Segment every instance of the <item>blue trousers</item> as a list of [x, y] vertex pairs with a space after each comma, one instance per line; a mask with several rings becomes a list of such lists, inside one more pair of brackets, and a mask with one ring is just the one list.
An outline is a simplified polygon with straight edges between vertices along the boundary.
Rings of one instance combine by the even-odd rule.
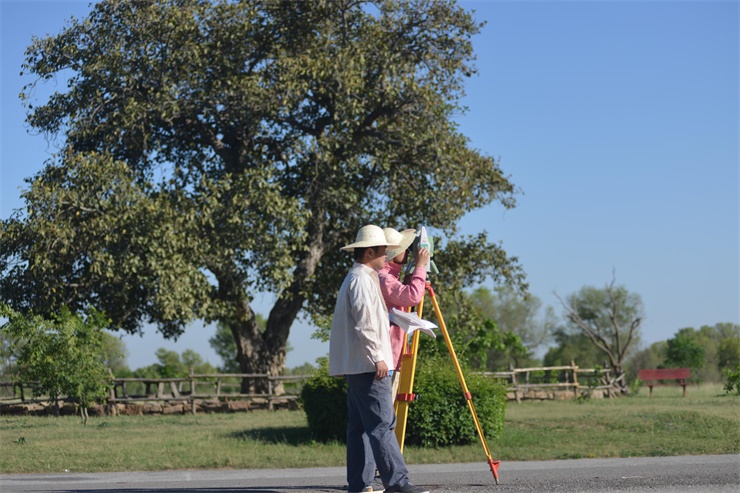
[[359, 491], [372, 484], [376, 466], [385, 487], [404, 486], [409, 483], [408, 471], [394, 432], [396, 421], [391, 395], [391, 378], [387, 377], [380, 380], [375, 380], [375, 373], [365, 373], [345, 376], [348, 385], [347, 396], [348, 415], [347, 438], [347, 479], [350, 492]]

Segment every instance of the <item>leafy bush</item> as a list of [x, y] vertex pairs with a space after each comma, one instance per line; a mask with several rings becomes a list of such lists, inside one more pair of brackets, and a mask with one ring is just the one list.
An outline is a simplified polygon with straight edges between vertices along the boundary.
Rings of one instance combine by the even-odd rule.
[[725, 393], [729, 393], [735, 390], [740, 395], [740, 365], [733, 370], [731, 369], [725, 369], [724, 372], [727, 379], [724, 386]]
[[629, 393], [628, 395], [633, 397], [638, 395], [640, 391], [643, 384], [643, 383], [639, 378], [635, 378], [630, 381], [629, 386]]
[[328, 358], [318, 358], [318, 368], [312, 377], [304, 384], [300, 395], [303, 407], [307, 417], [309, 427], [315, 440], [324, 442], [337, 441], [344, 443], [346, 439], [347, 416], [346, 399], [347, 386], [344, 378], [330, 377], [328, 373]]
[[59, 400], [64, 396], [76, 398], [79, 403], [83, 422], [87, 421], [87, 410], [99, 399], [105, 398], [108, 388], [108, 369], [105, 364], [104, 334], [103, 329], [109, 322], [100, 311], [92, 310], [84, 316], [73, 313], [66, 307], [46, 318], [33, 314], [26, 315], [16, 312], [4, 304], [0, 304], [0, 317], [7, 318], [0, 330], [12, 340], [11, 351], [17, 351], [16, 360], [22, 380], [39, 382], [34, 389], [34, 397], [48, 396], [54, 405], [55, 415], [59, 413]]
[[[430, 358], [420, 358], [417, 364], [414, 391], [418, 396], [417, 400], [410, 405], [407, 427], [406, 443], [424, 446], [442, 446], [467, 444], [478, 440], [477, 431], [451, 358], [447, 356], [438, 355]], [[490, 440], [499, 436], [503, 430], [506, 399], [506, 391], [504, 386], [490, 378], [473, 374], [463, 369], [463, 374], [474, 404], [485, 438]]]
[[[406, 443], [424, 446], [443, 446], [468, 444], [478, 440], [476, 427], [464, 397], [455, 369], [449, 356], [438, 355], [418, 359], [414, 391], [420, 398], [411, 404], [407, 421]], [[346, 383], [344, 379], [329, 377], [326, 359], [322, 357], [319, 361], [319, 368], [312, 378], [304, 385], [301, 395], [303, 405], [313, 437], [319, 441], [346, 441]], [[503, 429], [506, 398], [505, 387], [492, 379], [463, 370], [483, 432], [487, 440], [498, 437]]]

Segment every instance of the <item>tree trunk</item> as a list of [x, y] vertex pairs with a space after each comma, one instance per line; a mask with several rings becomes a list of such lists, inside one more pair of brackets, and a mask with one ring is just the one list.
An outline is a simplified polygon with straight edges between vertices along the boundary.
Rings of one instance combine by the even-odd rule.
[[614, 387], [623, 395], [629, 395], [629, 389], [628, 385], [626, 381], [626, 375], [623, 366], [620, 364], [613, 367], [613, 369], [615, 376], [613, 383]]
[[[270, 376], [278, 376], [282, 374], [285, 366], [286, 347], [290, 328], [298, 313], [303, 302], [303, 298], [296, 298], [287, 303], [278, 301], [271, 311], [264, 333], [260, 331], [253, 313], [250, 320], [230, 323], [237, 348], [237, 359], [242, 373], [261, 374], [266, 374]], [[268, 393], [268, 381], [263, 378], [243, 378], [241, 386], [241, 393]], [[282, 393], [282, 384], [273, 384], [273, 392], [278, 394]]]
[[[249, 298], [240, 285], [233, 281], [238, 277], [233, 275], [234, 269], [217, 273], [219, 280], [219, 290], [223, 299], [228, 298], [235, 308], [235, 320], [225, 321], [231, 329], [237, 348], [236, 358], [243, 373], [264, 374], [271, 376], [280, 376], [284, 371], [287, 340], [290, 329], [303, 305], [305, 298], [301, 293], [308, 279], [314, 274], [319, 261], [325, 250], [322, 233], [319, 229], [308, 232], [312, 239], [310, 246], [303, 259], [299, 261], [294, 271], [293, 282], [283, 291], [270, 312], [265, 331], [261, 332], [254, 313], [249, 305]], [[243, 378], [241, 385], [241, 393], [267, 393], [269, 388], [268, 381], [263, 378]], [[282, 383], [272, 387], [274, 393], [282, 393]]]
[[[273, 350], [278, 354], [282, 351], [284, 363], [285, 348], [272, 348], [272, 352], [266, 348], [264, 336], [260, 331], [252, 311], [250, 310], [251, 318], [245, 321], [234, 321], [229, 324], [236, 343], [237, 351], [236, 358], [242, 373], [255, 374], [266, 374], [274, 377], [278, 374], [270, 363]], [[263, 378], [242, 378], [240, 393], [267, 393], [269, 389], [268, 381]]]

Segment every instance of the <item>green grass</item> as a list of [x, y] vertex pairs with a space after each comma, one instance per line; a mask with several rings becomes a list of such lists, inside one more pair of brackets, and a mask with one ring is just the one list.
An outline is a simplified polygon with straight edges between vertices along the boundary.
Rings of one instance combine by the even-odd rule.
[[[43, 473], [67, 471], [78, 472], [218, 468], [264, 468], [338, 466], [344, 465], [345, 450], [342, 444], [325, 444], [312, 442], [304, 414], [299, 411], [264, 412], [226, 414], [162, 416], [127, 416], [91, 418], [86, 427], [76, 417], [0, 417], [0, 473]], [[724, 396], [720, 384], [688, 388], [686, 399], [682, 397], [680, 387], [657, 387], [651, 400], [645, 390], [635, 397], [605, 400], [529, 402], [508, 404], [503, 436], [488, 443], [494, 460], [540, 460], [594, 457], [618, 457], [740, 453], [740, 395]], [[486, 458], [481, 443], [439, 449], [406, 447], [405, 455], [409, 463], [485, 462]]]

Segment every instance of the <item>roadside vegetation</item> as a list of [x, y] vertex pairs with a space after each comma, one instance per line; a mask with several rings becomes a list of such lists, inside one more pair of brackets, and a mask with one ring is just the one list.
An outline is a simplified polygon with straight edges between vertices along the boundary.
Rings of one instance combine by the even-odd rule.
[[[339, 443], [321, 443], [313, 440], [303, 411], [280, 411], [199, 415], [93, 417], [84, 428], [76, 417], [0, 417], [0, 473], [31, 473], [86, 472], [226, 468], [240, 469], [339, 466], [344, 465], [345, 447]], [[503, 461], [520, 461], [580, 458], [731, 454], [740, 453], [740, 397], [735, 394], [725, 394], [720, 384], [689, 386], [684, 399], [680, 387], [657, 387], [651, 400], [644, 391], [630, 397], [603, 400], [527, 402], [507, 405], [505, 426], [501, 438], [489, 440], [492, 456]], [[469, 445], [437, 448], [406, 446], [405, 455], [409, 463], [486, 462], [480, 442]]]

